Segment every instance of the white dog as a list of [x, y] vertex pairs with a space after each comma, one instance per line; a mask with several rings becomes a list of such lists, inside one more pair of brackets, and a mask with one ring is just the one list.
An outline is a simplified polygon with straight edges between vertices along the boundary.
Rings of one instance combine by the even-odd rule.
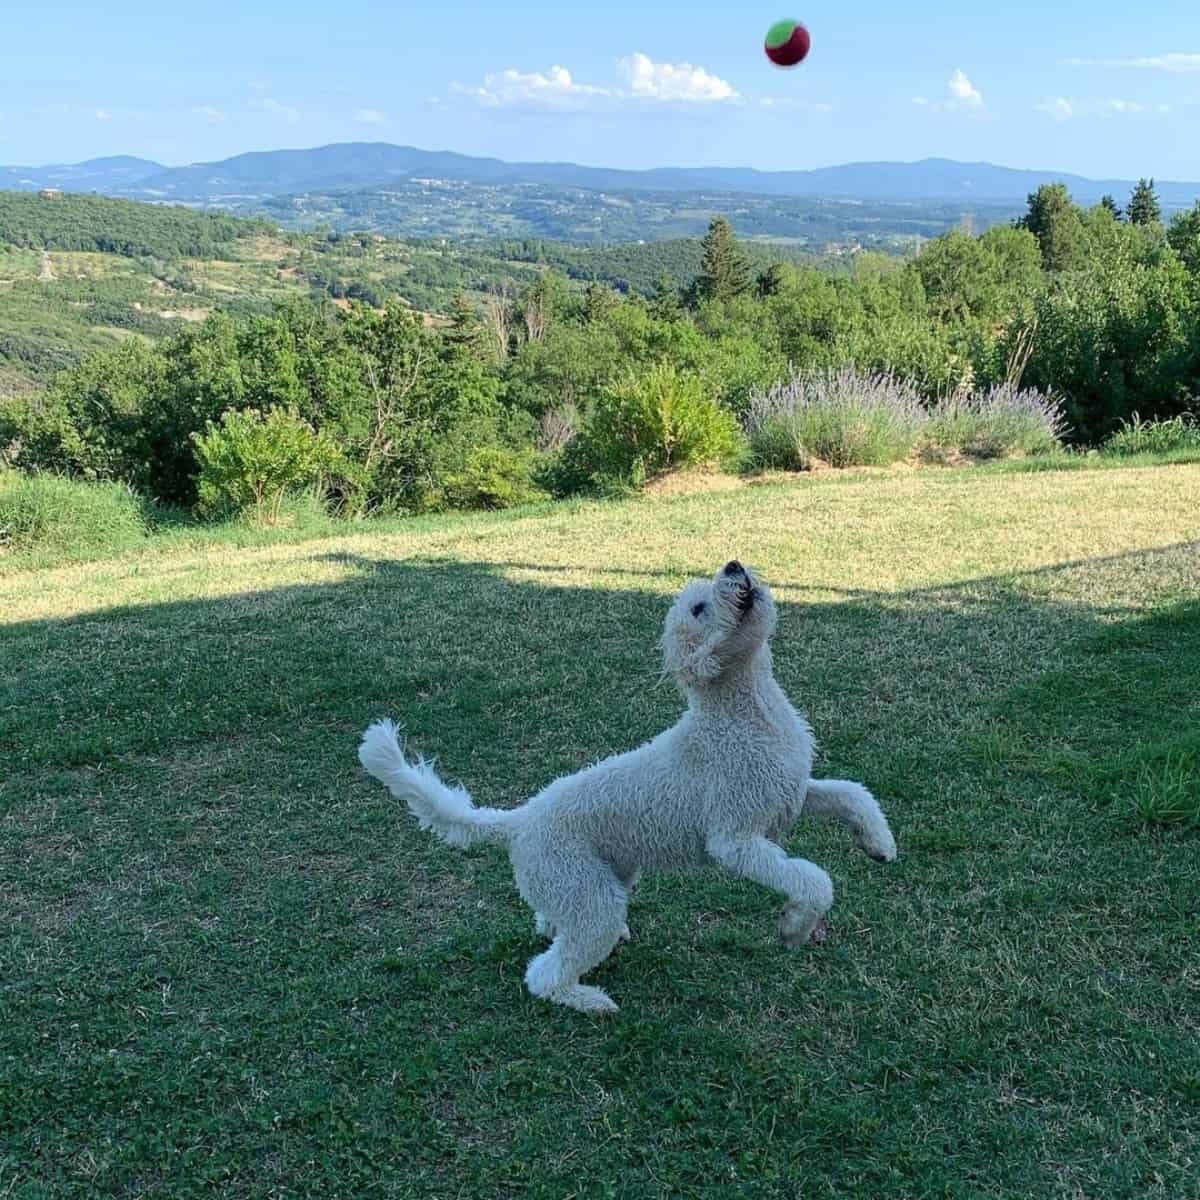
[[790, 858], [778, 844], [802, 810], [848, 825], [867, 854], [881, 861], [893, 861], [897, 849], [887, 822], [871, 793], [857, 783], [810, 779], [813, 733], [774, 680], [768, 643], [777, 622], [771, 592], [735, 561], [710, 581], [696, 581], [684, 588], [667, 616], [662, 642], [665, 669], [678, 681], [689, 707], [680, 722], [644, 746], [555, 781], [521, 807], [511, 810], [476, 808], [465, 789], [447, 787], [425, 761], [408, 762], [391, 721], [376, 722], [366, 731], [359, 752], [362, 765], [447, 843], [464, 847], [483, 839], [507, 842], [519, 892], [537, 913], [537, 929], [553, 938], [550, 948], [530, 961], [525, 980], [532, 994], [588, 1013], [617, 1010], [605, 991], [581, 984], [580, 977], [604, 960], [628, 932], [625, 921], [629, 892], [642, 869], [693, 867], [715, 862], [786, 896], [779, 933], [789, 947], [822, 940], [834, 893], [828, 873], [805, 859]]

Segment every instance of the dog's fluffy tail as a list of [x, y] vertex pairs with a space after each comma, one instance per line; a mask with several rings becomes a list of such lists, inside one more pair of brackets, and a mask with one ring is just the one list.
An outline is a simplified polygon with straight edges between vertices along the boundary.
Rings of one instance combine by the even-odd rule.
[[467, 790], [459, 786], [450, 788], [439, 779], [432, 765], [422, 759], [410, 764], [403, 751], [396, 726], [391, 720], [381, 720], [371, 725], [365, 732], [359, 750], [359, 759], [366, 771], [388, 787], [393, 796], [404, 801], [417, 818], [422, 829], [430, 829], [449, 844], [464, 848], [483, 840], [508, 841], [518, 824], [517, 810], [503, 810], [475, 807]]

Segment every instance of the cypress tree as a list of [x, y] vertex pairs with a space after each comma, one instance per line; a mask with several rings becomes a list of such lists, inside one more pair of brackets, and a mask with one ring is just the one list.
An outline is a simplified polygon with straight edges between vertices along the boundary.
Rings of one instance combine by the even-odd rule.
[[751, 281], [750, 269], [738, 246], [732, 227], [725, 217], [716, 217], [711, 223], [702, 244], [703, 254], [702, 271], [696, 282], [697, 293], [701, 299], [730, 300], [747, 291]]
[[1162, 219], [1161, 208], [1154, 189], [1154, 179], [1141, 178], [1134, 189], [1127, 210], [1127, 215], [1131, 224], [1139, 225], [1160, 224]]

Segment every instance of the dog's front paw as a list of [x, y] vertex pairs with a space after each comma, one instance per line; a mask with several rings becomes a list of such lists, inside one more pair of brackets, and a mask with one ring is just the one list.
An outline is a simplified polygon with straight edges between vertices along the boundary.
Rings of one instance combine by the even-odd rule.
[[820, 944], [828, 938], [829, 927], [825, 918], [810, 907], [791, 902], [785, 906], [781, 917], [779, 929], [781, 939], [786, 947], [793, 949], [810, 944]]
[[888, 863], [896, 861], [898, 854], [896, 843], [889, 827], [885, 824], [870, 826], [859, 831], [856, 843], [866, 854], [877, 862]]

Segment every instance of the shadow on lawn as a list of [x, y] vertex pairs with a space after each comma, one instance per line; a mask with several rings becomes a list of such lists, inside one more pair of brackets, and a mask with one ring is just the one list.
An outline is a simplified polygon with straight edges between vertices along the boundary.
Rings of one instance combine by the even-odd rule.
[[[222, 738], [326, 732], [320, 748], [340, 746], [343, 759], [326, 763], [332, 772], [353, 770], [353, 735], [373, 716], [388, 712], [464, 779], [485, 762], [513, 781], [503, 799], [515, 803], [530, 784], [650, 736], [679, 713], [679, 699], [660, 678], [655, 644], [669, 600], [662, 590], [605, 590], [509, 581], [503, 571], [534, 572], [550, 580], [570, 569], [529, 563], [374, 560], [348, 555], [318, 555], [313, 560], [344, 566], [350, 574], [336, 582], [294, 585], [215, 598], [109, 609], [63, 620], [35, 621], [6, 626], [2, 656], [7, 698], [0, 722], [0, 755], [13, 777], [30, 768], [93, 766]], [[781, 602], [775, 669], [788, 692], [812, 718], [822, 743], [843, 770], [881, 754], [888, 773], [899, 745], [918, 758], [929, 735], [939, 742], [1063, 659], [1127, 607], [1105, 602], [1100, 578], [1200, 577], [1200, 543], [1193, 543], [896, 593], [846, 590], [840, 603]], [[1130, 738], [1152, 734], [1166, 715], [1145, 702], [1125, 713]], [[601, 569], [662, 582], [661, 570], [605, 567]], [[778, 590], [811, 591], [803, 582], [769, 580]], [[1036, 594], [1052, 585], [1053, 599]]]

